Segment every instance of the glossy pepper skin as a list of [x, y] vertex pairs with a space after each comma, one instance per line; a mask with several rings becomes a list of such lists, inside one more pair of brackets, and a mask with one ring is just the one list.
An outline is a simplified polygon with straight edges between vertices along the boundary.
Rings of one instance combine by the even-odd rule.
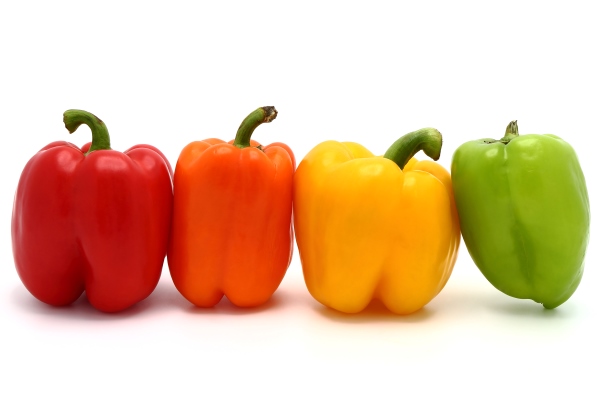
[[262, 107], [250, 114], [242, 123], [234, 141], [227, 143], [215, 138], [190, 143], [182, 150], [175, 169], [174, 192], [174, 214], [168, 259], [171, 276], [176, 287], [187, 300], [199, 307], [211, 307], [217, 304], [224, 295], [235, 305], [243, 307], [259, 306], [270, 298], [281, 282], [291, 261], [293, 241], [291, 220], [292, 208], [292, 179], [295, 167], [293, 152], [283, 143], [276, 143], [263, 147], [249, 139], [255, 128], [263, 122], [269, 122], [278, 115], [274, 107]]
[[65, 125], [72, 134], [82, 123], [90, 125], [94, 141], [81, 149], [70, 143], [62, 141], [49, 144], [32, 157], [22, 172], [15, 197], [12, 219], [12, 239], [14, 259], [17, 271], [26, 288], [39, 300], [54, 306], [63, 306], [75, 302], [85, 290], [89, 302], [97, 309], [106, 312], [118, 312], [148, 297], [158, 283], [167, 249], [172, 206], [172, 183], [169, 163], [160, 151], [150, 145], [138, 145], [122, 153], [110, 149], [109, 137], [104, 123], [92, 114], [78, 110], [68, 110], [64, 115]]
[[531, 299], [550, 309], [561, 305], [574, 293], [582, 277], [584, 259], [589, 236], [590, 210], [585, 180], [575, 152], [569, 144], [556, 136], [531, 134], [519, 136], [516, 120], [508, 125], [505, 137], [499, 140], [484, 139], [467, 142], [455, 151], [452, 162], [452, 178], [464, 241], [474, 262], [492, 285], [509, 296], [524, 299]]
[[329, 141], [319, 144], [309, 152], [299, 165], [294, 178], [294, 226], [306, 285], [312, 296], [322, 304], [342, 312], [353, 313], [361, 311], [376, 297], [393, 313], [408, 314], [419, 310], [439, 293], [448, 280], [456, 260], [460, 237], [460, 233], [449, 172], [433, 161], [418, 161], [411, 157], [422, 148], [429, 156], [437, 160], [441, 149], [441, 136], [436, 129], [426, 128], [406, 135], [393, 144], [384, 157], [376, 157], [364, 147], [356, 143]]

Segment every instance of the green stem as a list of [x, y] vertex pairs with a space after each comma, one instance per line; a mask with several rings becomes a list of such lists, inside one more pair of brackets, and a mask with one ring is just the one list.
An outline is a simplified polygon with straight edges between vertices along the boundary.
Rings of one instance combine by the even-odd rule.
[[518, 129], [517, 121], [515, 120], [510, 122], [506, 129], [504, 137], [500, 139], [500, 142], [507, 144], [513, 139], [519, 136]]
[[86, 155], [96, 150], [110, 150], [110, 139], [106, 125], [96, 116], [88, 112], [81, 110], [72, 109], [64, 112], [63, 119], [65, 126], [70, 133], [74, 133], [81, 124], [86, 124], [91, 129], [92, 135], [92, 143]]
[[402, 170], [406, 164], [415, 154], [421, 150], [428, 156], [434, 160], [438, 160], [441, 154], [442, 140], [441, 134], [437, 129], [431, 128], [425, 128], [406, 134], [391, 145], [383, 157], [394, 161]]
[[263, 123], [268, 123], [277, 117], [277, 110], [271, 106], [267, 106], [265, 107], [260, 107], [248, 115], [242, 122], [237, 132], [233, 145], [240, 148], [250, 147], [250, 139], [253, 132], [257, 127]]

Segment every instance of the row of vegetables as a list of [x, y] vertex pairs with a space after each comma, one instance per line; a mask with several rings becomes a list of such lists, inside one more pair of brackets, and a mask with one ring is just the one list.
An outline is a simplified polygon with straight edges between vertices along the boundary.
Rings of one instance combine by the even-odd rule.
[[424, 128], [402, 136], [379, 158], [358, 143], [326, 141], [315, 146], [297, 166], [292, 150], [282, 142], [263, 146], [250, 138], [256, 127], [277, 117], [275, 107], [260, 107], [245, 118], [232, 142], [212, 138], [191, 143], [182, 150], [174, 172], [163, 153], [151, 145], [137, 145], [122, 153], [111, 149], [107, 127], [97, 116], [79, 109], [64, 112], [65, 127], [72, 133], [83, 123], [90, 127], [93, 141], [81, 148], [64, 141], [49, 144], [32, 157], [22, 172], [15, 197], [12, 219], [12, 242], [16, 269], [25, 287], [39, 300], [54, 306], [69, 305], [85, 292], [91, 305], [104, 312], [116, 312], [130, 307], [150, 295], [158, 283], [165, 257], [175, 286], [185, 298], [198, 307], [213, 307], [224, 295], [236, 306], [251, 307], [265, 303], [279, 286], [291, 261], [295, 233], [306, 286], [317, 302], [346, 313], [360, 312], [376, 297], [391, 311], [403, 315], [418, 311], [444, 288], [456, 261], [461, 235], [475, 264], [497, 289], [516, 298], [531, 299], [550, 309], [561, 305], [574, 293], [582, 277], [590, 223], [590, 208], [584, 176], [572, 146], [555, 135], [519, 135], [516, 120], [508, 125], [504, 138], [467, 141], [453, 154], [451, 174], [434, 161], [413, 158], [419, 150], [435, 161], [440, 157], [443, 136], [434, 128]]

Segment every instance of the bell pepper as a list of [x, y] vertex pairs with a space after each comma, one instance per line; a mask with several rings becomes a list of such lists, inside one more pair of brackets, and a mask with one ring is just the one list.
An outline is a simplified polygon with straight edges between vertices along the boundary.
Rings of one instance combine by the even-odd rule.
[[463, 144], [455, 151], [452, 161], [452, 178], [464, 241], [473, 261], [492, 285], [507, 295], [522, 299], [532, 299], [550, 310], [565, 302], [576, 290], [582, 277], [584, 260], [589, 237], [590, 209], [585, 179], [575, 152], [569, 144], [555, 135], [519, 135], [517, 123], [513, 121], [508, 126], [504, 137], [500, 140], [488, 139], [474, 140]]
[[16, 192], [12, 217], [12, 240], [14, 260], [19, 277], [32, 295], [41, 301], [54, 306], [63, 306], [73, 303], [85, 291], [92, 306], [104, 312], [116, 312], [129, 307], [149, 296], [158, 283], [167, 249], [172, 207], [172, 177], [169, 162], [159, 150], [150, 145], [137, 145], [123, 153], [110, 149], [110, 138], [105, 124], [94, 115], [80, 110], [69, 110], [64, 113], [65, 126], [71, 134], [82, 124], [88, 125], [92, 132], [92, 142], [81, 148], [64, 141], [53, 142], [43, 148], [28, 161], [21, 175]]
[[294, 227], [306, 285], [311, 295], [322, 304], [342, 312], [353, 313], [361, 311], [374, 299], [378, 299], [393, 313], [408, 314], [419, 310], [440, 292], [449, 278], [456, 260], [460, 237], [460, 232], [449, 173], [437, 163], [428, 160], [418, 161], [412, 157], [420, 150], [435, 160], [439, 158], [442, 142], [441, 134], [433, 128], [425, 128], [406, 135], [394, 143], [383, 157], [375, 157], [369, 150], [357, 143], [326, 141], [313, 148], [300, 163], [294, 178]]
[[182, 150], [176, 165], [174, 177], [174, 213], [168, 259], [169, 268], [175, 286], [187, 300], [199, 307], [211, 307], [217, 304], [224, 295], [236, 306], [245, 307], [259, 306], [270, 298], [281, 282], [291, 261], [293, 241], [291, 220], [292, 208], [292, 179], [295, 167], [295, 159], [289, 147], [281, 143], [274, 143], [264, 147], [251, 139], [252, 132], [261, 124], [271, 122], [278, 114], [274, 107], [261, 107], [247, 116], [239, 127], [235, 140], [228, 143], [214, 138], [190, 143]]

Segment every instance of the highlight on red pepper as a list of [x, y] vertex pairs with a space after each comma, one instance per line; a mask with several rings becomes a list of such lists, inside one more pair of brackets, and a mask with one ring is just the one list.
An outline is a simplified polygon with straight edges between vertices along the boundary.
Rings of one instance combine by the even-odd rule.
[[103, 312], [116, 312], [127, 308], [149, 296], [158, 283], [167, 249], [173, 201], [171, 166], [163, 154], [151, 145], [137, 145], [122, 153], [111, 149], [108, 131], [104, 123], [93, 114], [80, 110], [69, 110], [64, 113], [65, 126], [71, 134], [82, 124], [88, 125], [92, 133], [92, 141], [81, 148], [64, 141], [51, 142], [31, 158], [22, 172], [16, 192], [12, 217], [12, 240], [14, 260], [19, 277], [31, 294], [41, 301], [54, 306], [65, 306], [77, 300], [85, 290], [90, 305]]
[[235, 305], [244, 307], [257, 306], [266, 302], [273, 294], [283, 279], [291, 260], [293, 244], [292, 218], [292, 182], [295, 165], [294, 155], [287, 145], [280, 143], [263, 146], [250, 139], [255, 128], [274, 119], [278, 113], [274, 107], [261, 107], [247, 116], [239, 127], [235, 140], [228, 143], [218, 139], [208, 139], [190, 143], [182, 150], [177, 163], [174, 176], [174, 210], [168, 261], [170, 272], [176, 287], [183, 296], [196, 306], [211, 307], [218, 303], [224, 295]]

